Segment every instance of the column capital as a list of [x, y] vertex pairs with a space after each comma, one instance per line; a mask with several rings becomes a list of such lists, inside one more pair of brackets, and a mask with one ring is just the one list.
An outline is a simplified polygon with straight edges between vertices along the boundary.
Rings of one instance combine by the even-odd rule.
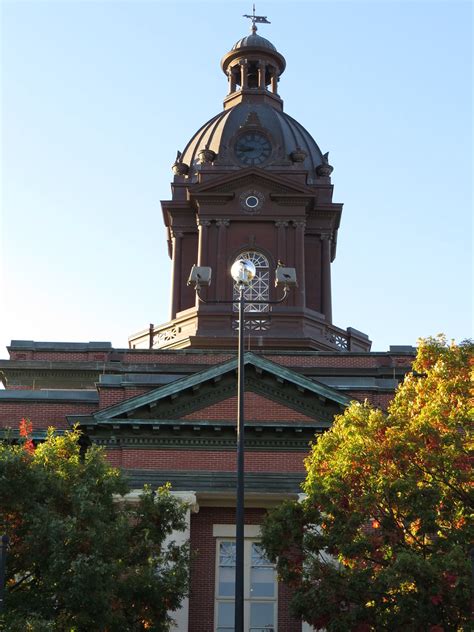
[[278, 220], [280, 221], [275, 221], [275, 226], [278, 228], [284, 228], [288, 227], [289, 223], [290, 222], [286, 221]]
[[198, 217], [197, 222], [198, 227], [208, 227], [211, 225], [211, 221], [209, 220], [204, 220], [199, 218]]
[[228, 227], [230, 224], [230, 220], [228, 219], [220, 219], [216, 220], [216, 225], [219, 227]]
[[171, 491], [171, 496], [175, 497], [181, 501], [185, 504], [188, 505], [192, 513], [199, 513], [199, 505], [197, 500], [196, 491]]
[[321, 241], [330, 241], [332, 240], [332, 236], [330, 232], [325, 232], [327, 233], [321, 233], [319, 236]]
[[304, 221], [299, 220], [297, 221], [293, 221], [293, 226], [296, 228], [303, 228], [303, 230], [306, 226], [306, 222]]

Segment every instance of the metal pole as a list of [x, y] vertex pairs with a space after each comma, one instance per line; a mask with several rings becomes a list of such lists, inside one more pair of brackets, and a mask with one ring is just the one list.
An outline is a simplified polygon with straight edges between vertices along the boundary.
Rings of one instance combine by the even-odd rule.
[[8, 535], [3, 535], [1, 539], [0, 556], [0, 613], [3, 612], [4, 606], [5, 582], [6, 561], [7, 555], [7, 551], [9, 540]]
[[237, 421], [237, 482], [236, 505], [236, 560], [235, 583], [235, 632], [244, 632], [244, 452], [245, 448], [244, 437], [244, 383], [245, 379], [244, 368], [244, 285], [240, 283], [239, 306], [238, 353], [238, 398]]

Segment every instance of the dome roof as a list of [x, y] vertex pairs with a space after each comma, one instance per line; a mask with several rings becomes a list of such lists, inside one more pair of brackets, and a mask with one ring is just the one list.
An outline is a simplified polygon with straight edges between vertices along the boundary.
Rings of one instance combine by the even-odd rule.
[[324, 162], [321, 150], [306, 129], [292, 117], [267, 103], [242, 102], [220, 113], [204, 124], [195, 134], [184, 149], [181, 160], [190, 166], [190, 175], [197, 172], [199, 161], [199, 152], [206, 148], [218, 154], [213, 163], [218, 166], [242, 166], [236, 160], [234, 152], [234, 142], [239, 135], [249, 130], [263, 132], [270, 140], [272, 147], [272, 154], [266, 163], [261, 164], [262, 169], [292, 165], [290, 154], [296, 150], [302, 150], [297, 161], [300, 168], [308, 170], [310, 179], [315, 176], [315, 168]]
[[277, 50], [275, 46], [267, 39], [262, 37], [255, 33], [251, 33], [251, 34], [244, 37], [237, 41], [232, 47], [232, 51], [238, 50], [244, 48], [260, 48], [269, 49], [273, 51]]

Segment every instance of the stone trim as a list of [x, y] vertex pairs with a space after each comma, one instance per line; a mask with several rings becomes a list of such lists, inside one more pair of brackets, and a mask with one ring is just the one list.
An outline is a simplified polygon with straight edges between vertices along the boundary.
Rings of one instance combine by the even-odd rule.
[[[213, 537], [220, 538], [236, 538], [236, 528], [235, 524], [213, 524]], [[244, 538], [261, 538], [261, 525], [253, 525], [246, 524], [244, 527]]]

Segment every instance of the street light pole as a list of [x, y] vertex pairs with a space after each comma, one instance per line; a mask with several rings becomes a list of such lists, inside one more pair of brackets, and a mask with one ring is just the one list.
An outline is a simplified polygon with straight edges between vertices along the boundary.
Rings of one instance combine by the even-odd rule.
[[[187, 284], [194, 286], [199, 301], [208, 304], [238, 304], [238, 392], [237, 419], [237, 478], [236, 501], [236, 549], [235, 594], [234, 632], [244, 632], [244, 526], [245, 522], [244, 509], [244, 478], [245, 474], [244, 461], [245, 450], [244, 417], [245, 372], [244, 353], [244, 346], [245, 288], [250, 285], [256, 274], [255, 264], [246, 259], [237, 259], [231, 267], [231, 273], [239, 293], [238, 300], [223, 300], [209, 301], [200, 296], [201, 287], [210, 287], [212, 272], [211, 268], [206, 266], [193, 266]], [[286, 267], [279, 263], [275, 273], [275, 287], [283, 287], [283, 296], [276, 301], [253, 299], [248, 299], [251, 304], [275, 305], [281, 303], [286, 299], [290, 287], [297, 287], [296, 272], [294, 268]]]
[[244, 628], [244, 505], [244, 456], [245, 452], [244, 413], [245, 376], [244, 353], [244, 316], [245, 312], [244, 283], [239, 283], [239, 309], [238, 346], [238, 398], [237, 421], [237, 479], [236, 502], [236, 546], [235, 599], [235, 632], [243, 632]]

